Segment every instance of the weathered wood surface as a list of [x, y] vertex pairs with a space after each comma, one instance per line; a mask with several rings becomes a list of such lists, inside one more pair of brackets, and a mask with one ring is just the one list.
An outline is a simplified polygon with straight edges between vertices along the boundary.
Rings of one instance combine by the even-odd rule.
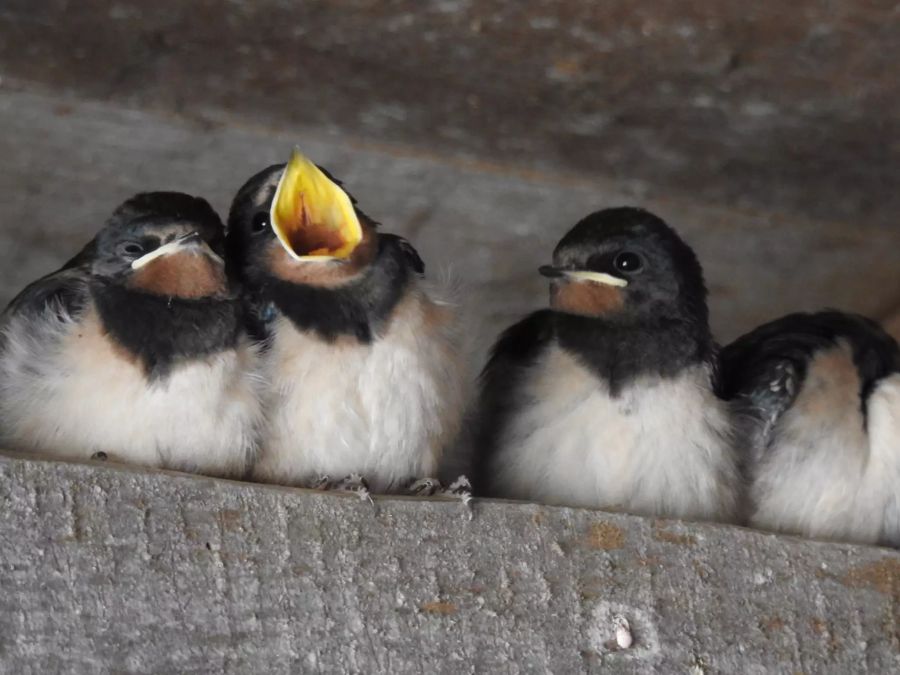
[[236, 189], [257, 169], [285, 159], [294, 143], [344, 180], [364, 208], [388, 230], [409, 236], [420, 251], [433, 278], [449, 269], [464, 285], [469, 333], [476, 335], [475, 366], [488, 343], [504, 328], [526, 312], [547, 305], [547, 281], [535, 272], [547, 261], [557, 240], [581, 217], [598, 208], [627, 204], [647, 206], [676, 226], [696, 248], [706, 270], [714, 329], [723, 341], [785, 312], [832, 306], [882, 317], [900, 303], [900, 230], [859, 221], [853, 224], [788, 218], [776, 213], [745, 213], [672, 198], [658, 189], [636, 192], [611, 181], [574, 179], [543, 173], [505, 173], [489, 166], [456, 162], [369, 144], [303, 127], [289, 133], [237, 126], [202, 124], [58, 95], [0, 90], [0, 299], [3, 305], [27, 283], [59, 266], [86, 242], [120, 201], [141, 190], [177, 189], [205, 196], [224, 214]]
[[[379, 498], [376, 508], [355, 498], [111, 466], [47, 462], [0, 455], [0, 671], [7, 673], [104, 672], [278, 673], [297, 672], [472, 673], [476, 672], [885, 673], [900, 669], [900, 554], [894, 551], [783, 538], [732, 527], [661, 521], [599, 512], [500, 502], [476, 502], [471, 521], [457, 502]], [[618, 614], [630, 621], [635, 642], [629, 650], [615, 649], [613, 619]]]

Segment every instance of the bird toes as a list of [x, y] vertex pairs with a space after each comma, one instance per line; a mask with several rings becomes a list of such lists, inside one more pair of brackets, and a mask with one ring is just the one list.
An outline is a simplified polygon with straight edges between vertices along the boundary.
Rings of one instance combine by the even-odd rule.
[[443, 490], [443, 487], [438, 479], [434, 478], [427, 477], [419, 479], [412, 479], [404, 488], [404, 494], [421, 497], [433, 496]]
[[369, 502], [373, 507], [375, 504], [367, 483], [365, 479], [362, 475], [354, 473], [345, 477], [334, 485], [332, 489], [336, 491], [349, 493], [357, 495], [360, 500]]
[[320, 474], [306, 484], [309, 489], [323, 490], [329, 490], [332, 486], [332, 481], [329, 475], [325, 474]]
[[796, 372], [794, 365], [787, 361], [783, 361], [776, 366], [776, 371], [775, 376], [769, 384], [769, 388], [771, 392], [789, 396], [793, 396], [795, 388]]
[[466, 508], [469, 514], [470, 520], [473, 516], [471, 504], [473, 498], [471, 481], [464, 475], [459, 475], [446, 489], [442, 490], [440, 494], [454, 497], [460, 500], [464, 508]]

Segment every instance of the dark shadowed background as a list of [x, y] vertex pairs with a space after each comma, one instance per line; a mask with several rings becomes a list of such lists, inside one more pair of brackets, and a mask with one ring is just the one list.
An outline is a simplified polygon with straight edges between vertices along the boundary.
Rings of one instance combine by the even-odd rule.
[[853, 1], [766, 3], [703, 0], [655, 3], [497, 0], [279, 2], [275, 0], [177, 2], [4, 0], [0, 16], [0, 302], [77, 250], [117, 203], [140, 189], [179, 189], [207, 196], [222, 213], [242, 181], [264, 165], [285, 159], [294, 143], [344, 180], [370, 215], [413, 240], [433, 272], [449, 267], [467, 283], [483, 342], [516, 316], [545, 302], [544, 282], [534, 272], [566, 229], [589, 210], [624, 203], [648, 206], [679, 228], [702, 255], [712, 295], [713, 323], [723, 340], [785, 311], [831, 305], [887, 319], [900, 311], [900, 167], [898, 163], [900, 18], [894, 3]]

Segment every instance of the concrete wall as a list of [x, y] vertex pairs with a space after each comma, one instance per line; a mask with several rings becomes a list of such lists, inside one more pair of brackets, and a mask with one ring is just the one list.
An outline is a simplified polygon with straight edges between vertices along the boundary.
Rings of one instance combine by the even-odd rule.
[[[0, 672], [21, 674], [67, 672], [191, 673], [335, 672], [434, 673], [640, 672], [691, 673], [885, 673], [900, 670], [900, 554], [894, 551], [783, 538], [738, 528], [645, 519], [624, 515], [514, 503], [477, 502], [472, 520], [458, 502], [378, 498], [376, 506], [348, 497], [102, 465], [54, 463], [0, 455]], [[616, 647], [614, 621], [619, 615], [629, 621], [634, 641], [628, 650]]]
[[705, 269], [710, 292], [712, 322], [719, 338], [725, 341], [785, 312], [829, 306], [860, 311], [881, 319], [900, 304], [900, 230], [860, 221], [854, 227], [763, 212], [749, 213], [678, 198], [655, 189], [641, 196], [611, 179], [569, 180], [553, 175], [504, 170], [387, 148], [306, 128], [284, 133], [238, 125], [214, 125], [60, 95], [0, 89], [0, 307], [27, 283], [57, 268], [91, 238], [119, 202], [141, 190], [176, 189], [206, 196], [222, 214], [244, 180], [264, 166], [284, 160], [295, 143], [344, 180], [366, 211], [388, 231], [408, 236], [421, 253], [430, 277], [437, 280], [450, 271], [467, 289], [462, 297], [469, 334], [476, 336], [471, 365], [480, 367], [484, 350], [504, 327], [547, 302], [547, 282], [536, 270], [547, 261], [556, 242], [583, 214], [607, 206], [638, 203], [657, 212], [679, 229], [698, 252]]
[[580, 217], [597, 208], [625, 204], [649, 206], [677, 227], [698, 251], [708, 274], [714, 329], [723, 342], [785, 312], [831, 306], [886, 319], [900, 304], [900, 230], [897, 226], [900, 173], [895, 112], [900, 105], [893, 65], [900, 60], [894, 3], [845, 0], [755, 3], [705, 0], [648, 3], [571, 0], [443, 0], [431, 2], [230, 0], [136, 2], [131, 0], [6, 0], [0, 10], [0, 306], [28, 282], [64, 262], [92, 235], [117, 203], [141, 189], [179, 189], [204, 195], [223, 211], [240, 183], [260, 167], [284, 159], [295, 142], [341, 177], [371, 215], [415, 243], [433, 274], [450, 267], [465, 284], [477, 368], [485, 345], [513, 320], [546, 303], [546, 284], [535, 272], [560, 236]]
[[895, 68], [900, 59], [895, 2], [857, 0], [758, 2], [739, 0], [687, 0], [638, 3], [628, 0], [445, 0], [425, 2], [364, 0], [286, 2], [278, 0], [154, 0], [5, 0], [0, 15], [0, 71], [11, 81], [39, 81], [53, 88], [214, 121], [233, 114], [258, 125], [285, 128], [312, 126], [349, 132], [371, 140], [406, 143], [426, 152], [450, 153], [531, 167], [561, 169], [585, 176], [604, 175], [670, 193], [680, 191], [704, 201], [820, 220], [875, 223], [894, 228], [900, 204], [897, 182], [898, 91]]

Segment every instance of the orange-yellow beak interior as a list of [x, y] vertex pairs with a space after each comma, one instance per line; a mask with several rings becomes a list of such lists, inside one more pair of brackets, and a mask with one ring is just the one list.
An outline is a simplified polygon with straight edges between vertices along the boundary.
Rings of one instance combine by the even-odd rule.
[[270, 221], [278, 239], [287, 252], [296, 260], [318, 260], [341, 259], [349, 257], [363, 237], [361, 225], [348, 195], [296, 148], [278, 184], [271, 208]]

